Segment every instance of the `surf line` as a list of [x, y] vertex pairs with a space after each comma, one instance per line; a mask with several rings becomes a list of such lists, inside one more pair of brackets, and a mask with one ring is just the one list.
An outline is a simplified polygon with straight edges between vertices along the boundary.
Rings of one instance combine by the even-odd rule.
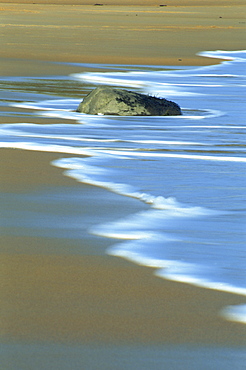
[[[133, 157], [142, 157], [159, 158], [163, 157], [176, 158], [192, 159], [203, 160], [220, 161], [229, 162], [246, 162], [246, 158], [240, 157], [222, 157], [216, 156], [198, 155], [176, 154], [165, 153], [161, 153], [133, 152], [121, 150], [106, 150], [102, 153], [109, 154], [118, 156]], [[96, 150], [97, 154], [100, 151]]]

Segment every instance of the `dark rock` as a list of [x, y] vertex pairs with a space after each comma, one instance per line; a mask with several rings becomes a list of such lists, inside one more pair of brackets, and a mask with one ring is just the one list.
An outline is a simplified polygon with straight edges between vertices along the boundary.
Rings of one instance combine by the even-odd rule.
[[163, 99], [116, 88], [106, 87], [97, 87], [84, 98], [77, 109], [78, 112], [96, 115], [98, 114], [107, 115], [132, 116], [162, 116], [181, 115], [182, 113], [180, 107], [174, 102]]

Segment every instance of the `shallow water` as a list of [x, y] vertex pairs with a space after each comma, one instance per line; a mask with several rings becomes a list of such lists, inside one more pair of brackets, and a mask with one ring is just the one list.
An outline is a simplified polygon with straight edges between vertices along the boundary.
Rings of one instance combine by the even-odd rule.
[[195, 347], [176, 345], [178, 346], [120, 346], [114, 345], [100, 346], [78, 345], [68, 346], [61, 344], [56, 344], [50, 343], [41, 345], [33, 344], [25, 344], [3, 345], [0, 354], [4, 368], [5, 370], [22, 369], [30, 369], [41, 370], [54, 369], [65, 370], [69, 369], [78, 370], [84, 369], [97, 370], [124, 370], [141, 369], [146, 370], [153, 369], [158, 370], [169, 369], [182, 370], [186, 369], [193, 370], [212, 370], [219, 369], [230, 370], [233, 368], [237, 370], [243, 370], [245, 367], [245, 351], [241, 349], [213, 347]]
[[[174, 67], [124, 66], [95, 66], [95, 72], [85, 72], [68, 76], [16, 79], [6, 78], [1, 81], [2, 91], [9, 91], [3, 103], [19, 109], [20, 123], [0, 126], [0, 146], [5, 147], [66, 153], [71, 153], [71, 158], [57, 159], [52, 165], [66, 169], [66, 174], [81, 182], [97, 186], [125, 197], [135, 198], [146, 205], [147, 209], [108, 221], [108, 216], [104, 221], [88, 227], [90, 233], [115, 239], [115, 244], [106, 251], [110, 254], [126, 258], [136, 263], [159, 268], [156, 274], [162, 278], [189, 283], [208, 288], [246, 294], [245, 276], [245, 225], [246, 213], [245, 180], [245, 114], [244, 110], [245, 90], [246, 52], [217, 52], [202, 52], [205, 57], [226, 59], [219, 65], [204, 67], [186, 67], [178, 70]], [[84, 95], [98, 84], [113, 85], [173, 100], [181, 106], [184, 115], [172, 117], [125, 117], [84, 115], [74, 112], [80, 102], [81, 89]], [[245, 322], [246, 312], [245, 306], [225, 308], [222, 313], [227, 319]], [[35, 117], [35, 111], [50, 123], [44, 125], [21, 122], [22, 108], [28, 109], [31, 117]], [[51, 117], [72, 120], [77, 124], [51, 124]], [[62, 95], [56, 84], [64, 86]], [[75, 154], [85, 154], [85, 158], [77, 158]], [[107, 72], [97, 72], [97, 68], [103, 68]]]

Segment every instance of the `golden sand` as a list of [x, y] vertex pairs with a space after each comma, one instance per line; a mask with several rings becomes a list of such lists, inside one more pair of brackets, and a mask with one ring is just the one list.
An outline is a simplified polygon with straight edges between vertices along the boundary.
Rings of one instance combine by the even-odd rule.
[[0, 192], [27, 192], [37, 187], [46, 185], [55, 186], [80, 186], [77, 182], [69, 177], [62, 175], [63, 170], [53, 166], [50, 164], [53, 160], [64, 157], [68, 157], [68, 155], [53, 153], [40, 152], [14, 149], [4, 149], [0, 148], [1, 159], [0, 164], [0, 171], [1, 175], [0, 184]]
[[[187, 343], [229, 345], [236, 346], [245, 344], [246, 327], [242, 324], [227, 322], [217, 316], [219, 310], [228, 304], [236, 304], [242, 302], [242, 298], [238, 296], [194, 287], [162, 280], [153, 276], [151, 269], [133, 265], [117, 258], [110, 257], [80, 256], [56, 256], [16, 255], [1, 255], [1, 335], [3, 339], [14, 340], [32, 341], [43, 340], [63, 342], [88, 342], [135, 343], [139, 342], [150, 343]], [[32, 238], [16, 238], [7, 238], [8, 242], [23, 243], [35, 243], [43, 241]]]
[[[141, 2], [142, 6], [138, 5], [125, 6], [130, 2], [118, 1], [121, 6], [113, 6], [111, 1], [104, 6], [84, 5], [71, 5], [70, 1], [54, 2], [47, 4], [39, 2], [32, 4], [19, 1], [8, 3], [0, 3], [1, 25], [1, 43], [3, 47], [1, 51], [2, 64], [0, 65], [1, 74], [15, 74], [13, 62], [8, 65], [9, 59], [18, 59], [20, 67], [23, 61], [27, 62], [26, 70], [22, 65], [21, 70], [22, 74], [42, 74], [38, 67], [40, 61], [51, 61], [89, 63], [127, 64], [158, 65], [204, 65], [217, 62], [208, 58], [199, 57], [195, 54], [205, 50], [240, 50], [245, 48], [245, 7], [242, 2], [216, 1], [213, 6], [207, 6], [208, 2], [199, 1], [177, 1], [173, 7], [171, 0], [165, 7], [157, 6], [159, 2], [149, 1]], [[88, 4], [84, 1], [76, 1], [71, 4]], [[36, 69], [33, 61], [37, 61]]]

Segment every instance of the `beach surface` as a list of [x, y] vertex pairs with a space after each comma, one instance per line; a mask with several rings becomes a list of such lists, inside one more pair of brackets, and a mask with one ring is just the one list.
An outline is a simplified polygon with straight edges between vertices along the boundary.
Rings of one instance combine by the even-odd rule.
[[[197, 53], [204, 50], [242, 50], [245, 46], [245, 8], [242, 1], [238, 0], [232, 3], [226, 0], [218, 1], [185, 1], [177, 0], [174, 5], [172, 1], [165, 2], [163, 7], [158, 5], [162, 2], [152, 1], [108, 1], [102, 6], [95, 6], [93, 2], [83, 1], [35, 1], [13, 1], [5, 3], [0, 0], [1, 30], [1, 75], [28, 75], [59, 74], [61, 70], [61, 65], [42, 65], [40, 61], [83, 63], [133, 64], [144, 65], [203, 65], [215, 63], [212, 59], [199, 57]], [[72, 68], [66, 70], [72, 72]]]
[[[246, 341], [246, 328], [243, 324], [227, 321], [217, 314], [226, 306], [246, 303], [246, 297], [164, 280], [153, 275], [153, 269], [135, 265], [121, 259], [102, 253], [110, 243], [98, 237], [81, 239], [33, 237], [31, 231], [28, 235], [18, 236], [4, 229], [1, 241], [1, 285], [0, 289], [1, 311], [1, 343], [31, 343], [46, 342], [61, 343], [152, 344], [188, 344], [239, 347], [244, 346]], [[0, 76], [66, 75], [84, 70], [79, 66], [61, 63], [93, 63], [155, 65], [203, 65], [219, 63], [219, 60], [201, 57], [196, 54], [204, 50], [239, 50], [245, 48], [245, 7], [242, 1], [185, 1], [177, 0], [174, 6], [170, 0], [159, 6], [162, 2], [150, 1], [108, 1], [100, 7], [85, 1], [36, 1], [34, 5], [32, 1], [18, 1], [0, 2], [2, 48], [0, 62]], [[1, 172], [0, 187], [2, 196], [7, 195], [14, 205], [16, 194], [28, 194], [47, 189], [72, 192], [76, 189], [86, 192], [89, 188], [62, 174], [62, 169], [51, 166], [49, 162], [67, 155], [12, 149], [1, 149]], [[98, 198], [90, 204], [90, 213], [97, 213], [101, 189], [95, 190]], [[20, 117], [0, 117], [0, 123], [20, 123]], [[139, 208], [138, 201], [131, 199], [128, 205], [129, 209]], [[109, 213], [110, 200], [100, 212]], [[42, 213], [42, 204], [34, 210]], [[28, 120], [23, 109], [23, 123]], [[90, 244], [94, 249], [93, 255], [89, 254]], [[41, 122], [43, 118], [36, 118], [36, 122]]]

